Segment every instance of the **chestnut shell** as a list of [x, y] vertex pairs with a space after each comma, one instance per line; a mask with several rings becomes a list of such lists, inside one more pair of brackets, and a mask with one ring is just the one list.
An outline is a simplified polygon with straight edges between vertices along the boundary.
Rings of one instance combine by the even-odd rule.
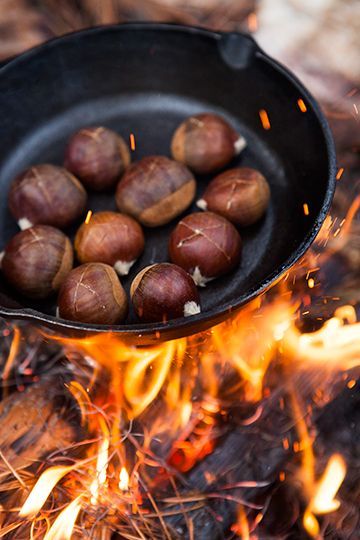
[[28, 297], [38, 299], [46, 298], [59, 289], [66, 276], [71, 270], [73, 263], [73, 252], [70, 240], [59, 230], [49, 226], [37, 225], [15, 235], [6, 246], [1, 262], [1, 269], [8, 282], [21, 293]]
[[159, 263], [145, 268], [136, 276], [132, 284], [130, 293], [135, 312], [140, 319], [145, 322], [165, 322], [165, 321], [195, 314], [200, 312], [200, 300], [198, 291], [191, 277], [181, 268], [173, 264], [167, 263]]
[[209, 212], [202, 213], [194, 213], [186, 216], [180, 221], [171, 234], [169, 241], [169, 253], [171, 261], [189, 272], [197, 285], [204, 286], [206, 282], [229, 272], [239, 264], [241, 257], [242, 244], [240, 235], [234, 226], [222, 216]]
[[117, 188], [116, 195], [116, 202], [120, 211], [131, 215], [147, 226], [152, 227], [163, 225], [167, 223], [184, 211], [191, 203], [195, 197], [196, 183], [193, 174], [182, 164], [163, 156], [148, 156], [133, 164], [127, 169]]
[[100, 125], [99, 127], [87, 127], [82, 129], [73, 135], [68, 144], [65, 154], [65, 167], [75, 174], [83, 183], [87, 188], [97, 191], [105, 190], [114, 186], [124, 171], [131, 161], [130, 152], [126, 143], [122, 137], [113, 131]]
[[240, 226], [248, 226], [253, 224], [259, 220], [264, 214], [268, 206], [270, 197], [270, 190], [268, 182], [260, 172], [254, 169], [245, 167], [231, 169], [219, 175], [210, 182], [205, 191], [202, 198], [196, 203], [199, 207], [219, 214]]
[[116, 271], [121, 275], [126, 275], [132, 265], [144, 250], [145, 241], [143, 232], [141, 227], [132, 217], [114, 212], [106, 211], [93, 214], [89, 222], [81, 225], [75, 237], [75, 250], [78, 258], [81, 263], [94, 262], [101, 262], [114, 266]]
[[66, 228], [83, 214], [86, 208], [87, 196], [85, 189], [75, 176], [64, 168], [48, 164], [41, 164], [27, 169], [17, 176], [11, 185], [8, 197], [8, 202], [10, 210], [22, 229], [37, 224], [42, 224], [62, 228]]
[[210, 113], [204, 113], [189, 117], [178, 127], [173, 136], [171, 144], [171, 149], [172, 155], [176, 160], [185, 164], [193, 171], [200, 174], [205, 174], [214, 172], [226, 166], [246, 145], [245, 139], [236, 132], [225, 119], [218, 115]]
[[76, 268], [70, 272], [64, 281], [59, 292], [58, 305], [60, 317], [66, 319], [85, 323], [109, 325], [116, 324], [123, 322], [126, 317], [128, 309], [128, 303], [126, 294], [113, 268], [108, 265], [100, 263], [87, 263]]

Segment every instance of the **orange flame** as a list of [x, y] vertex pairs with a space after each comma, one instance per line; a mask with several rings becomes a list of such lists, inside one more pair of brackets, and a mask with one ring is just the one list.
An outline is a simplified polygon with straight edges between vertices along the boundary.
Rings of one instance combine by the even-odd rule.
[[71, 502], [58, 516], [44, 537], [44, 540], [71, 540], [74, 527], [78, 516], [82, 506], [81, 501], [82, 496], [80, 495]]
[[120, 471], [119, 478], [119, 489], [124, 492], [128, 491], [129, 487], [129, 475], [125, 467], [122, 467]]
[[19, 516], [22, 517], [33, 518], [41, 509], [45, 503], [48, 497], [58, 482], [75, 467], [63, 466], [54, 466], [43, 472], [37, 481], [19, 512]]
[[319, 533], [319, 526], [316, 518], [314, 514], [320, 515], [335, 511], [339, 508], [340, 502], [335, 497], [346, 475], [346, 464], [343, 458], [340, 454], [334, 454], [330, 459], [324, 472], [320, 480], [314, 487], [314, 494], [305, 512], [303, 520], [303, 525], [310, 535], [317, 537]]

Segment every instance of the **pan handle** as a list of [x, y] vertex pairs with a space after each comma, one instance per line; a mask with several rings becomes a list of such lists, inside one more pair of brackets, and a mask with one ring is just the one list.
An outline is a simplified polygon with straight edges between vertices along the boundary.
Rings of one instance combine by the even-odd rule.
[[218, 49], [222, 58], [227, 65], [233, 69], [237, 70], [244, 69], [250, 65], [253, 61], [257, 52], [261, 52], [261, 49], [251, 35], [238, 32], [228, 32], [226, 33], [219, 33]]

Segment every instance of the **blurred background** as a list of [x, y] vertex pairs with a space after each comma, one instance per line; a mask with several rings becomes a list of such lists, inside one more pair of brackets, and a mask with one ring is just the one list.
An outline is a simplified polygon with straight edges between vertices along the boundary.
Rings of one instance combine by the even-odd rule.
[[360, 145], [359, 115], [360, 51], [360, 0], [155, 0], [44, 0], [0, 0], [0, 59], [4, 60], [55, 36], [79, 29], [97, 25], [119, 22], [145, 20], [197, 25], [220, 30], [240, 30], [252, 33], [266, 51], [293, 69], [327, 109], [335, 124], [341, 119], [341, 127], [337, 126], [338, 145], [351, 144]]

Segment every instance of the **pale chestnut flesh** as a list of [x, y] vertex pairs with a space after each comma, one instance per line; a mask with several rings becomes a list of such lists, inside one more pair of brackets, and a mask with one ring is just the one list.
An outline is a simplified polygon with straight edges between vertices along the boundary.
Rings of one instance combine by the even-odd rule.
[[22, 294], [31, 298], [39, 299], [46, 298], [58, 290], [73, 266], [73, 250], [69, 239], [60, 231], [52, 227], [43, 225], [37, 225], [16, 234], [6, 247], [1, 260], [1, 269], [8, 282]]
[[96, 262], [100, 262], [112, 265], [119, 275], [126, 275], [132, 266], [144, 250], [145, 241], [143, 232], [141, 227], [132, 217], [114, 212], [106, 211], [93, 214], [90, 220], [82, 224], [77, 233], [75, 239], [75, 249], [77, 257], [81, 263]]
[[85, 189], [75, 176], [62, 167], [46, 164], [41, 164], [30, 168], [21, 173], [13, 182], [10, 189], [8, 198], [9, 208], [22, 230], [36, 224], [49, 225], [60, 228], [65, 228], [81, 217], [86, 208], [87, 196]]
[[169, 159], [163, 156], [150, 156], [132, 164], [127, 170], [118, 185], [116, 195], [116, 202], [119, 210], [134, 217], [146, 226], [153, 227], [164, 225], [182, 213], [192, 202], [195, 196], [196, 182], [191, 172], [182, 164]]
[[217, 213], [239, 226], [248, 226], [254, 224], [264, 215], [269, 204], [270, 196], [270, 188], [268, 183], [264, 176], [257, 170], [249, 168], [234, 168], [219, 175], [211, 181], [204, 193], [202, 199], [196, 202], [199, 208]]
[[207, 282], [231, 271], [239, 264], [241, 257], [242, 244], [240, 235], [234, 226], [222, 216], [209, 212], [191, 214], [183, 218], [178, 224], [172, 233], [169, 240], [169, 253], [171, 261], [189, 272], [198, 286], [205, 286]]
[[173, 136], [171, 146], [172, 155], [176, 160], [185, 164], [196, 173], [203, 174], [211, 173], [219, 170], [229, 164], [231, 160], [245, 148], [246, 142], [244, 138], [235, 131], [225, 119], [218, 115], [207, 113], [203, 113], [191, 117], [187, 119], [178, 127]]
[[106, 190], [114, 186], [130, 163], [130, 152], [127, 145], [122, 137], [113, 131], [104, 127], [101, 126], [97, 127], [88, 127], [81, 130], [74, 134], [70, 140], [66, 149], [65, 158], [65, 167], [78, 177], [86, 187], [95, 191], [99, 191]]
[[164, 322], [174, 319], [194, 315], [200, 312], [200, 300], [198, 292], [192, 278], [181, 268], [173, 264], [165, 263], [161, 263], [144, 268], [135, 278], [131, 287], [131, 297], [135, 312], [140, 319], [145, 322]]
[[59, 316], [64, 319], [92, 324], [112, 325], [122, 323], [126, 317], [128, 309], [128, 304], [126, 294], [113, 268], [108, 265], [100, 263], [87, 263], [76, 268], [70, 272], [64, 281], [60, 290], [58, 301]]

